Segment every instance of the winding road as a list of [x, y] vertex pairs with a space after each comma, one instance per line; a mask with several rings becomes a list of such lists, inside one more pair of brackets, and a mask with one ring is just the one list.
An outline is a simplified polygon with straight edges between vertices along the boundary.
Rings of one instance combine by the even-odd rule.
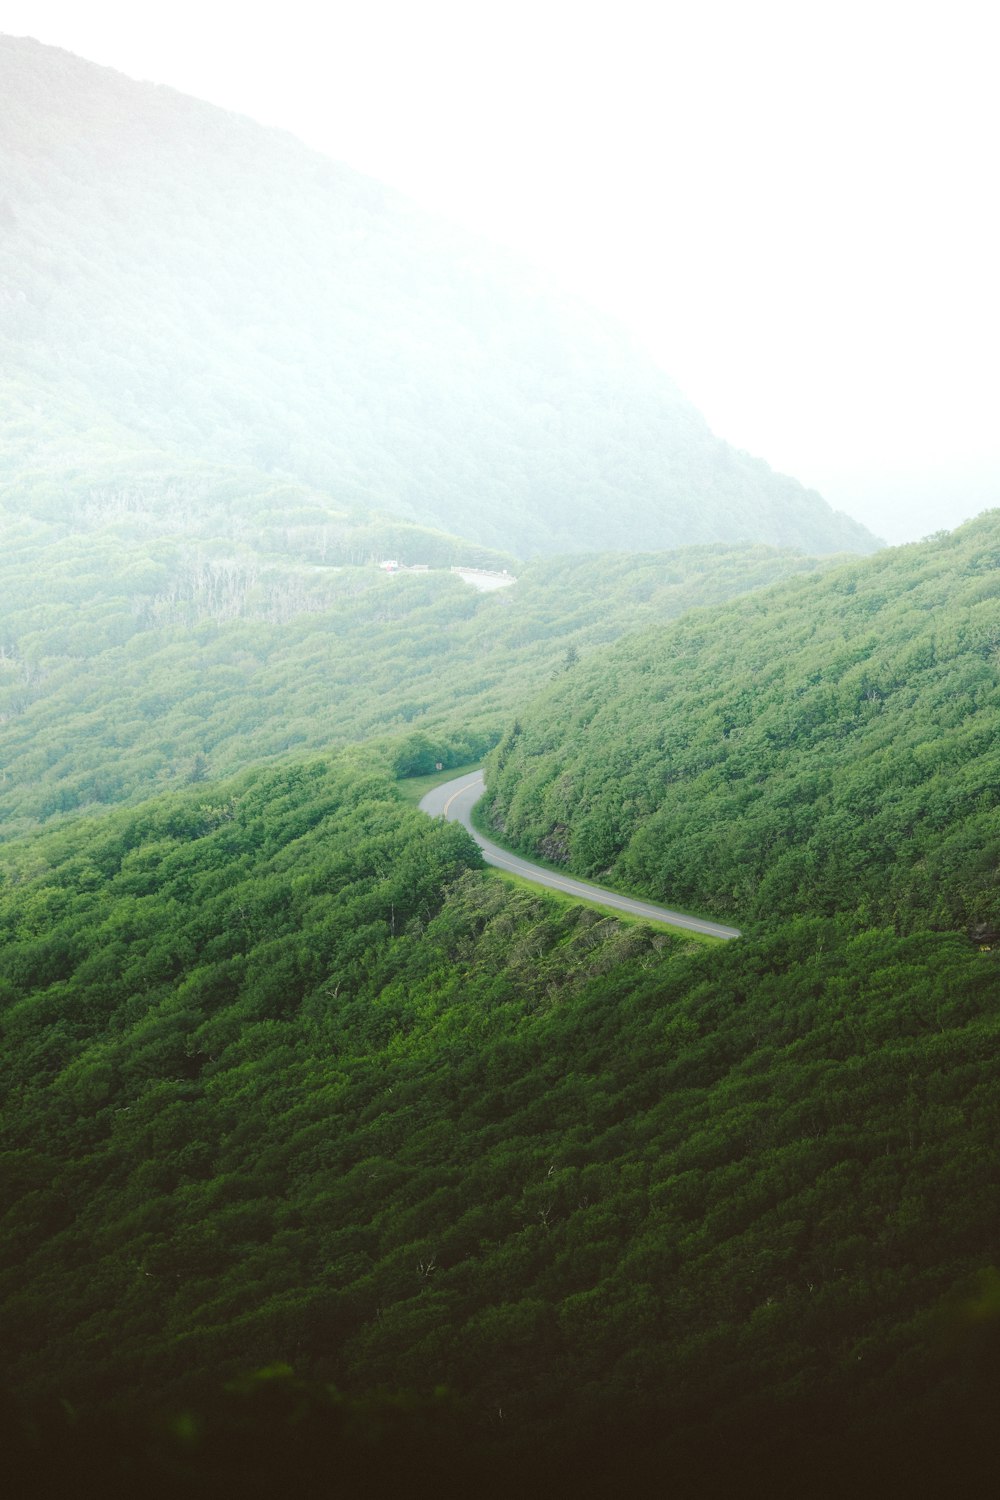
[[475, 771], [432, 788], [420, 801], [419, 809], [431, 816], [459, 822], [466, 828], [480, 848], [487, 863], [551, 889], [647, 920], [657, 921], [727, 941], [742, 935], [736, 928], [700, 919], [612, 891], [602, 887], [551, 871], [507, 851], [482, 836], [473, 826], [471, 820], [472, 809], [484, 793], [483, 772]]

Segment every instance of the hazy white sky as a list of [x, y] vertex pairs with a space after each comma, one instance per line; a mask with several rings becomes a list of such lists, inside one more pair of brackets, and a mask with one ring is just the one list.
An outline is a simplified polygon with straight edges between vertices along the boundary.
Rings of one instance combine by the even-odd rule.
[[996, 83], [1000, 18], [987, 0], [745, 0], [690, 0], [637, 5], [629, 0], [506, 0], [502, 7], [473, 0], [329, 0], [325, 7], [288, 0], [279, 5], [176, 1], [153, 11], [131, 0], [0, 0], [0, 31], [24, 34], [272, 123], [555, 268], [569, 285], [628, 321], [721, 435], [816, 487], [890, 540], [912, 539], [1000, 502], [1000, 171], [1000, 91]]

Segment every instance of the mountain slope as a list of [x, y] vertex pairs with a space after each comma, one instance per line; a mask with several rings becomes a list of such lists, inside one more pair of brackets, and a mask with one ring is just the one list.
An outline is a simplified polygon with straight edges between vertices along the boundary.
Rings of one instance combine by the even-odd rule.
[[[340, 1434], [327, 1423], [267, 1407], [223, 1427], [211, 1401], [224, 1383], [277, 1362], [350, 1398], [450, 1390], [461, 1421], [446, 1454], [475, 1460], [478, 1481], [433, 1494], [656, 1495], [733, 1496], [752, 1472], [761, 1493], [793, 1497], [849, 1494], [844, 1469], [881, 1494], [989, 1493], [956, 1481], [958, 1467], [992, 1449], [997, 1353], [997, 1190], [996, 965], [957, 935], [860, 931], [844, 920], [804, 919], [711, 951], [552, 902], [487, 877], [465, 832], [407, 809], [387, 779], [343, 759], [300, 762], [193, 789], [0, 849], [0, 991], [5, 1139], [0, 1275], [6, 1378], [25, 1411], [43, 1472], [60, 1417], [67, 1462], [108, 1469], [94, 1493], [219, 1496], [259, 1446], [261, 1470], [239, 1494], [273, 1494], [309, 1452], [322, 1471], [310, 1494], [373, 1494], [367, 1473], [341, 1485]], [[107, 1484], [144, 1447], [158, 1484]], [[376, 1421], [368, 1440], [377, 1471], [394, 1451], [394, 1434]], [[903, 1482], [931, 1460], [953, 1480], [919, 1492]]]
[[[365, 529], [316, 524], [310, 511], [280, 515], [280, 493], [255, 512], [252, 527], [220, 512], [234, 492], [216, 489], [216, 520], [175, 510], [170, 530], [158, 526], [147, 499], [86, 529], [0, 516], [0, 840], [37, 822], [144, 796], [189, 776], [231, 773], [290, 749], [372, 740], [399, 768], [463, 763], [494, 745], [524, 696], [564, 667], [567, 654], [585, 652], [644, 622], [672, 619], [689, 607], [820, 566], [815, 560], [762, 547], [707, 547], [633, 557], [598, 554], [526, 564], [515, 588], [480, 594], [441, 567], [391, 577], [373, 566], [317, 566], [304, 559], [360, 546]], [[425, 558], [435, 541], [445, 563], [455, 561], [448, 538], [419, 532]]]
[[199, 460], [284, 475], [319, 490], [336, 504], [415, 520], [520, 554], [620, 546], [639, 550], [694, 542], [751, 539], [813, 551], [870, 550], [874, 538], [799, 485], [717, 439], [666, 377], [609, 322], [555, 293], [535, 272], [278, 132], [24, 39], [0, 38], [0, 322], [5, 500], [20, 505], [19, 474], [41, 468], [56, 494], [74, 498], [114, 459], [117, 491], [129, 489], [128, 464], [162, 486], [175, 469]]
[[569, 866], [585, 876], [605, 873], [628, 889], [736, 921], [851, 910], [876, 923], [1000, 926], [1000, 512], [993, 511], [942, 537], [768, 589], [715, 610], [695, 610], [670, 628], [652, 630], [583, 660], [522, 713], [488, 768], [492, 822], [522, 852], [560, 848]]

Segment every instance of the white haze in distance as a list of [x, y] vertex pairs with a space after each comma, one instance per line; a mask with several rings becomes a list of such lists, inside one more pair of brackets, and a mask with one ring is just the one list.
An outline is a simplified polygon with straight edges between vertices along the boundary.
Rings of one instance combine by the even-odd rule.
[[885, 0], [685, 0], [685, 4], [535, 0], [488, 5], [472, 0], [335, 0], [324, 6], [176, 2], [153, 11], [133, 3], [0, 0], [0, 30], [35, 38], [274, 124], [554, 269], [566, 285], [625, 320], [724, 437], [790, 472], [891, 541], [913, 539], [1000, 503], [998, 106], [991, 4]]

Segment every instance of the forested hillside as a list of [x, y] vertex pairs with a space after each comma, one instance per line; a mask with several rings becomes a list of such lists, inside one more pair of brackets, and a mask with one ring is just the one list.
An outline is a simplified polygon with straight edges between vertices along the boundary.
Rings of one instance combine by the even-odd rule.
[[401, 1460], [420, 1461], [410, 1493], [646, 1493], [731, 1494], [749, 1467], [770, 1494], [804, 1495], [867, 1481], [881, 1494], [942, 1493], [982, 1460], [997, 1361], [996, 1228], [996, 964], [960, 937], [861, 930], [849, 919], [797, 921], [724, 948], [705, 949], [519, 892], [483, 872], [467, 835], [405, 808], [388, 782], [347, 761], [311, 761], [185, 792], [6, 848], [0, 855], [0, 982], [5, 1014], [6, 1203], [0, 1284], [14, 1422], [6, 1452], [29, 1458], [38, 1482], [101, 1479], [102, 1494], [264, 1494], [285, 1483], [319, 1494], [398, 1493]]
[[[725, 445], [623, 334], [514, 261], [272, 130], [27, 41], [0, 37], [0, 1301], [4, 1467], [28, 1496], [170, 1497], [651, 1497], [980, 1496], [996, 1489], [994, 1400], [1000, 1371], [1000, 1093], [995, 1064], [1000, 1023], [1000, 511], [922, 543], [864, 558], [874, 539], [795, 483]], [[502, 842], [744, 929], [736, 942], [702, 943], [533, 893], [486, 870], [465, 831], [419, 814], [411, 778], [487, 756], [486, 819]], [[514, 585], [479, 594], [449, 571], [456, 563], [508, 570]], [[388, 556], [425, 567], [389, 576], [375, 565]]]
[[388, 577], [373, 567], [308, 564], [319, 529], [304, 522], [229, 530], [217, 512], [200, 518], [200, 530], [165, 529], [144, 509], [78, 530], [53, 522], [0, 520], [0, 840], [47, 820], [150, 795], [173, 784], [231, 773], [288, 751], [367, 741], [373, 756], [407, 774], [477, 758], [495, 743], [526, 694], [565, 668], [566, 660], [614, 639], [643, 619], [667, 621], [689, 608], [819, 564], [814, 560], [764, 547], [706, 547], [640, 557], [606, 555], [537, 561], [522, 568], [516, 587], [482, 595], [443, 569]]
[[561, 848], [570, 867], [582, 874], [606, 874], [624, 886], [743, 922], [804, 913], [831, 914], [849, 909], [865, 920], [903, 930], [927, 922], [946, 930], [1000, 928], [1000, 512], [989, 512], [953, 533], [773, 588], [711, 612], [701, 610], [581, 661], [520, 714], [489, 763], [489, 819], [520, 850]]
[[871, 534], [795, 482], [716, 438], [668, 379], [616, 327], [564, 296], [530, 269], [287, 136], [162, 88], [143, 84], [26, 39], [0, 37], [0, 444], [4, 502], [18, 511], [43, 499], [47, 516], [62, 518], [152, 497], [161, 514], [191, 508], [229, 472], [254, 511], [261, 495], [293, 511], [304, 499], [340, 529], [374, 514], [441, 529], [517, 555], [618, 546], [640, 551], [695, 542], [753, 540], [815, 552], [871, 549]]

